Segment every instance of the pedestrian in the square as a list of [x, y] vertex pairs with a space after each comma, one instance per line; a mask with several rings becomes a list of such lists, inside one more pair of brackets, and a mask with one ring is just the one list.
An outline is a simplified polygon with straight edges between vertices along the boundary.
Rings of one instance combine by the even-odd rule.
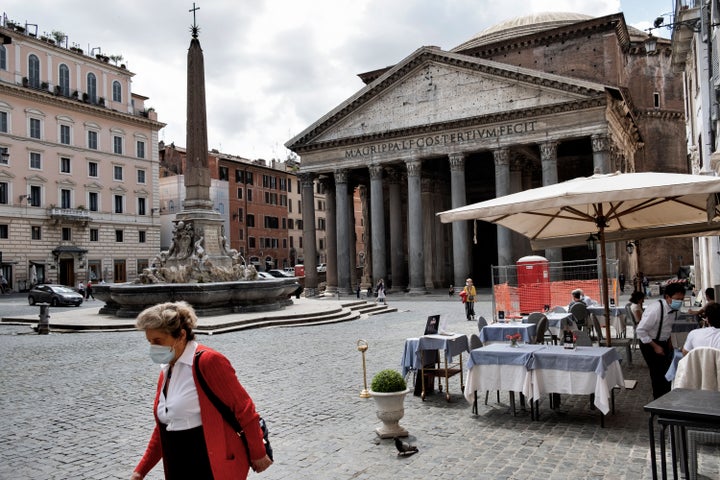
[[7, 280], [1, 272], [0, 274], [0, 293], [5, 294], [5, 293], [9, 293], [9, 289]]
[[[143, 331], [150, 345], [149, 354], [153, 362], [162, 364], [154, 402], [155, 427], [144, 455], [131, 476], [131, 480], [142, 480], [161, 459], [166, 479], [206, 479], [225, 480], [246, 479], [250, 468], [259, 473], [267, 469], [273, 463], [266, 453], [259, 418], [253, 401], [238, 380], [234, 369], [226, 357], [218, 352], [196, 342], [193, 329], [197, 324], [197, 317], [192, 307], [184, 302], [168, 302], [151, 307], [141, 312], [135, 325]], [[214, 405], [203, 388], [198, 388], [194, 362], [198, 362], [198, 367], [209, 388], [234, 414], [246, 435], [249, 456], [241, 439]]]
[[86, 300], [87, 300], [91, 298], [95, 301], [92, 288], [92, 281], [88, 281], [86, 287], [86, 294], [85, 296]]
[[79, 282], [77, 289], [78, 289], [78, 292], [84, 299], [86, 291], [85, 286], [83, 282]]
[[467, 278], [465, 287], [463, 288], [466, 317], [468, 321], [475, 320], [475, 315], [474, 306], [476, 299], [476, 290], [474, 286], [472, 278]]

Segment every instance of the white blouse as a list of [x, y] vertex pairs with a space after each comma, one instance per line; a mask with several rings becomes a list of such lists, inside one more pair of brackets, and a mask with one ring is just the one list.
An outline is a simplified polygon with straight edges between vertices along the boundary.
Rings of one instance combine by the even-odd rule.
[[189, 341], [186, 346], [184, 351], [174, 365], [170, 378], [167, 377], [169, 365], [163, 365], [164, 378], [169, 382], [167, 390], [167, 399], [164, 393], [160, 393], [157, 410], [157, 415], [160, 422], [166, 425], [168, 431], [188, 430], [202, 425], [198, 396], [193, 377], [193, 367], [194, 355], [198, 345], [196, 341]]

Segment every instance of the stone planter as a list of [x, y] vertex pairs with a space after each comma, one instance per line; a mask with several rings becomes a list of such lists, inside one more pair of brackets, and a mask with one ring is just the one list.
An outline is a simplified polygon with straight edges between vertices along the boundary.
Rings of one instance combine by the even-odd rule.
[[404, 404], [405, 396], [410, 392], [410, 388], [403, 391], [386, 393], [370, 391], [370, 395], [375, 399], [377, 409], [376, 412], [378, 418], [383, 422], [383, 426], [376, 429], [377, 435], [381, 438], [408, 437], [408, 431], [399, 425], [399, 420], [403, 418], [404, 414]]

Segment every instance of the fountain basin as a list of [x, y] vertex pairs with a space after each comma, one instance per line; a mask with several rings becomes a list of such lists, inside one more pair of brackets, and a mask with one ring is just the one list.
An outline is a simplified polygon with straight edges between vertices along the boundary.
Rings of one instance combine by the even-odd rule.
[[295, 278], [278, 279], [199, 283], [170, 283], [140, 284], [130, 283], [93, 285], [93, 294], [96, 299], [106, 302], [99, 313], [112, 315], [123, 318], [135, 317], [146, 308], [164, 302], [185, 301], [193, 306], [198, 316], [210, 316], [237, 313], [280, 310], [293, 302], [289, 299], [301, 286]]

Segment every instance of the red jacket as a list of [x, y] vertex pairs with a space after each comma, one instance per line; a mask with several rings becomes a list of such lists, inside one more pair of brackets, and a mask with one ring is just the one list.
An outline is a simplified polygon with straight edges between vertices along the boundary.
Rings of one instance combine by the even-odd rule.
[[[211, 390], [227, 405], [231, 407], [244, 431], [249, 445], [251, 458], [256, 460], [265, 456], [262, 432], [259, 425], [259, 416], [255, 410], [254, 403], [237, 379], [234, 369], [226, 357], [210, 348], [198, 344], [197, 351], [204, 351], [200, 365], [203, 376]], [[199, 400], [204, 435], [214, 480], [232, 480], [245, 479], [248, 473], [249, 465], [244, 445], [240, 438], [225, 421], [194, 378]], [[162, 372], [159, 378], [153, 411], [155, 416], [156, 424], [144, 455], [135, 470], [145, 477], [149, 472], [162, 458], [162, 453], [157, 414], [157, 407], [164, 380]]]

